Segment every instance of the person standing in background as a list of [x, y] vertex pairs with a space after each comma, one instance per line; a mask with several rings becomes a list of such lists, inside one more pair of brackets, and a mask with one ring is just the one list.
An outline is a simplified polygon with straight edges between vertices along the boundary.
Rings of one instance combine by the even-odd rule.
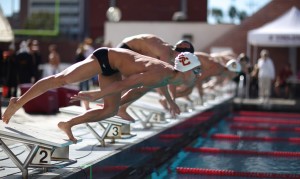
[[[86, 58], [94, 52], [95, 48], [93, 46], [93, 39], [89, 37], [86, 37], [83, 42], [84, 53], [84, 57]], [[98, 82], [98, 78], [99, 77], [95, 76], [92, 78], [93, 84], [97, 84]], [[92, 79], [88, 79], [88, 80], [85, 81], [87, 82], [83, 82], [87, 85], [88, 85], [88, 89], [86, 90], [89, 90], [89, 81]]]
[[34, 81], [32, 82], [36, 82], [41, 78], [42, 72], [39, 68], [39, 67], [42, 63], [42, 58], [39, 49], [39, 44], [38, 40], [34, 40], [28, 39], [27, 42], [29, 50], [29, 54], [31, 55], [33, 67], [33, 73]]
[[43, 77], [50, 76], [58, 73], [62, 71], [62, 69], [60, 67], [60, 56], [57, 51], [57, 46], [54, 44], [50, 44], [48, 48], [49, 50], [48, 60], [48, 64], [44, 69], [43, 73]]
[[30, 51], [28, 46], [27, 41], [23, 41], [20, 43], [20, 47], [18, 51], [17, 52], [16, 59], [17, 63], [17, 67], [18, 75], [17, 73], [18, 79], [18, 84], [33, 83], [34, 79], [34, 69], [32, 59], [32, 57], [29, 52]]
[[[76, 51], [75, 61], [76, 63], [84, 60], [85, 58], [85, 52], [84, 45], [81, 43], [80, 43], [77, 48]], [[79, 83], [79, 87], [80, 91], [88, 91], [89, 89], [89, 81], [87, 80]]]
[[[287, 62], [282, 68], [276, 78], [275, 85], [275, 91], [276, 97], [280, 97], [289, 98], [290, 94], [290, 88], [288, 82], [288, 78], [290, 78], [293, 74], [290, 64]], [[282, 88], [284, 91], [284, 96], [282, 96], [281, 92]]]
[[[247, 57], [245, 53], [241, 53], [238, 57], [237, 59], [241, 66], [242, 67], [240, 72], [238, 72], [238, 75], [234, 78], [233, 79], [234, 83], [235, 81], [237, 85], [236, 92], [236, 94], [240, 97], [245, 97], [246, 95], [246, 86], [248, 82], [249, 84], [249, 70], [250, 72], [249, 61], [250, 61], [248, 57]], [[242, 89], [239, 89], [239, 86], [240, 80], [243, 80], [242, 87]], [[243, 91], [240, 91], [241, 90]]]
[[259, 98], [261, 102], [268, 102], [271, 95], [272, 83], [272, 82], [275, 78], [275, 70], [273, 62], [269, 55], [269, 54], [268, 50], [264, 49], [263, 49], [260, 54], [261, 57], [259, 58], [257, 64], [258, 70], [258, 74], [259, 92]]
[[85, 37], [83, 46], [84, 48], [84, 54], [85, 58], [86, 58], [93, 53], [95, 49], [94, 50], [93, 44], [93, 40], [90, 38], [86, 38]]
[[14, 46], [10, 45], [8, 51], [4, 51], [3, 54], [3, 62], [4, 72], [3, 70], [4, 78], [4, 84], [3, 88], [7, 88], [7, 89], [3, 94], [4, 97], [7, 98], [15, 97], [17, 96], [18, 78], [18, 67], [17, 63], [15, 50]]

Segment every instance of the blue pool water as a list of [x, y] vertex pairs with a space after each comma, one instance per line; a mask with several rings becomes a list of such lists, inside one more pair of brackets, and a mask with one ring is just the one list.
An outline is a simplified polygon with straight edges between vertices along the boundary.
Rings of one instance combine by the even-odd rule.
[[[240, 172], [268, 173], [281, 174], [295, 174], [300, 176], [300, 157], [289, 157], [273, 156], [236, 154], [214, 153], [190, 152], [183, 150], [182, 151], [167, 164], [166, 164], [155, 172], [152, 173], [152, 178], [223, 178], [239, 178], [237, 177], [209, 176], [186, 174], [176, 174], [176, 167], [196, 168], [200, 168], [220, 170], [232, 170]], [[209, 136], [216, 134], [231, 134], [240, 136], [244, 136], [281, 138], [300, 137], [300, 133], [293, 131], [286, 131], [252, 130], [234, 129], [230, 127], [233, 125], [245, 125], [243, 126], [252, 125], [262, 127], [262, 126], [266, 127], [271, 125], [273, 126], [276, 124], [262, 124], [258, 123], [252, 124], [234, 122], [224, 119], [210, 130], [206, 137], [199, 137], [194, 143], [189, 146], [194, 148], [205, 147], [234, 150], [268, 151], [300, 152], [300, 143], [285, 141], [257, 141], [235, 140], [213, 139]], [[279, 127], [287, 127], [291, 128], [300, 127], [300, 125], [276, 125]]]

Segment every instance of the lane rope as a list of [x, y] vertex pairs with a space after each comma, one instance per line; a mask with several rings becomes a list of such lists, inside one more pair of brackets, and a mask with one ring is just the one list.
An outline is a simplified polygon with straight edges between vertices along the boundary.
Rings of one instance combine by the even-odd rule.
[[177, 167], [175, 171], [179, 174], [185, 174], [204, 175], [224, 176], [247, 177], [264, 178], [278, 178], [282, 179], [286, 178], [291, 179], [299, 179], [300, 177], [300, 175], [298, 174], [285, 174], [273, 173], [253, 172], [245, 172], [230, 170], [209, 169], [201, 168], [193, 168], [181, 167]]
[[208, 147], [192, 148], [194, 147], [188, 147], [184, 149], [184, 150], [188, 152], [197, 152], [204, 153], [223, 154], [230, 154], [249, 155], [257, 155], [264, 156], [283, 157], [300, 157], [300, 152], [279, 151], [264, 151], [246, 150], [240, 150], [228, 149], [224, 149]]

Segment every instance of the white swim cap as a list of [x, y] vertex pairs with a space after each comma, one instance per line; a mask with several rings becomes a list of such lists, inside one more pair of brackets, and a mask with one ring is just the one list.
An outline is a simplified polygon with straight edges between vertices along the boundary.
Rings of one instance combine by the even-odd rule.
[[185, 72], [191, 70], [196, 67], [201, 65], [200, 61], [198, 60], [197, 56], [189, 52], [182, 52], [175, 58], [175, 62], [174, 69], [175, 69], [181, 72]]
[[229, 71], [236, 72], [241, 72], [241, 66], [239, 62], [237, 60], [233, 59], [231, 60], [230, 60], [226, 63], [226, 67]]

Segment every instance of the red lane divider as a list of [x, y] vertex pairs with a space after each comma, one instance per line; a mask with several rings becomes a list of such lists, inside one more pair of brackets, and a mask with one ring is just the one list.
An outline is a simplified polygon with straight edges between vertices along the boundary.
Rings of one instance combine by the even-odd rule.
[[181, 137], [183, 135], [181, 134], [163, 134], [158, 137], [161, 139], [176, 139]]
[[300, 175], [298, 174], [286, 174], [272, 173], [252, 172], [244, 172], [229, 170], [210, 169], [198, 168], [191, 168], [181, 167], [177, 167], [176, 170], [177, 173], [182, 174], [186, 174], [205, 175], [223, 176], [227, 176], [246, 177], [265, 178], [277, 178], [284, 179], [282, 178], [295, 179], [299, 179], [300, 177]]
[[240, 111], [238, 112], [234, 112], [234, 114], [245, 116], [249, 116], [266, 117], [283, 117], [296, 118], [300, 118], [300, 114], [294, 113], [287, 113], [271, 112], [265, 112], [249, 111]]
[[180, 125], [174, 127], [174, 129], [178, 130], [183, 129], [188, 129], [186, 128], [190, 129], [192, 125], [193, 126], [194, 126], [204, 122], [208, 120], [210, 118], [206, 117], [198, 117], [200, 116], [187, 120], [189, 121], [186, 123], [184, 123]]
[[129, 168], [129, 166], [104, 166], [106, 167], [102, 167], [98, 169], [97, 168], [93, 168], [93, 170], [94, 172], [100, 170], [98, 171], [110, 172], [114, 172], [121, 171], [125, 170]]
[[143, 152], [155, 152], [161, 148], [159, 147], [140, 147], [142, 148], [138, 149], [138, 151]]
[[230, 129], [241, 130], [252, 130], [269, 131], [281, 131], [296, 132], [300, 132], [300, 127], [286, 127], [270, 126], [258, 126], [250, 125], [244, 126], [246, 125], [240, 125], [232, 124], [231, 126], [230, 124]]
[[230, 140], [242, 140], [259, 141], [276, 142], [289, 142], [300, 143], [300, 138], [292, 137], [287, 138], [281, 137], [264, 137], [246, 136], [240, 136], [232, 134], [214, 134], [210, 137], [213, 139]]
[[286, 119], [270, 119], [266, 118], [252, 117], [231, 117], [233, 118], [228, 118], [228, 119], [233, 121], [236, 122], [254, 123], [264, 123], [279, 124], [283, 124], [296, 125], [300, 125], [300, 120]]
[[206, 147], [196, 148], [188, 147], [184, 149], [186, 150], [184, 151], [193, 152], [209, 153], [220, 154], [231, 154], [250, 155], [261, 155], [266, 156], [283, 157], [300, 157], [300, 152], [296, 152], [278, 151], [263, 151], [245, 150], [241, 150], [223, 149]]

